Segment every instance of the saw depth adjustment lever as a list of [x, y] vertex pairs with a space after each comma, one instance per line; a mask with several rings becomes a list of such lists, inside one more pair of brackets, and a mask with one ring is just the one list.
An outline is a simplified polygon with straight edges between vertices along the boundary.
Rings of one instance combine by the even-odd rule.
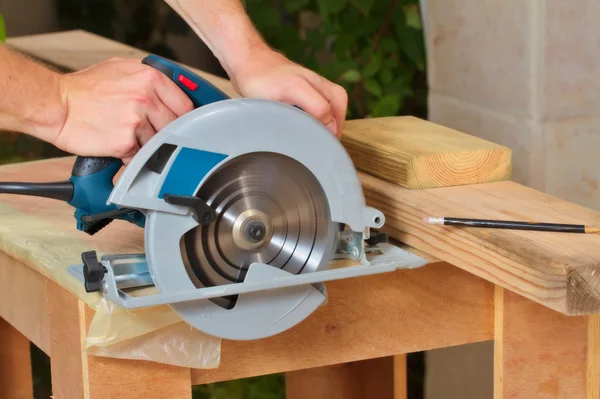
[[[78, 229], [92, 236], [115, 219], [126, 220], [143, 228], [145, 224], [145, 214], [137, 210], [119, 207], [106, 203], [114, 187], [113, 180], [123, 165], [120, 159], [109, 157], [92, 157], [78, 156], [72, 168], [71, 177], [67, 180], [59, 182], [32, 183], [24, 182], [10, 182], [0, 183], [0, 194], [14, 194], [44, 197], [65, 201], [75, 208], [74, 215]], [[218, 101], [229, 99], [227, 95], [209, 82], [186, 68], [158, 56], [149, 55], [143, 59], [142, 63], [156, 69], [172, 80], [191, 100], [195, 108]], [[181, 197], [173, 195], [165, 195], [165, 201], [171, 204], [190, 207], [195, 221], [202, 225], [215, 219], [215, 212], [198, 197]]]

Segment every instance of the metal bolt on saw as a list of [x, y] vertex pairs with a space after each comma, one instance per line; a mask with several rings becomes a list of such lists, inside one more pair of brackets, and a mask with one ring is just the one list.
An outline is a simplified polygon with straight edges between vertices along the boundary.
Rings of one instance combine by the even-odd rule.
[[[366, 205], [359, 179], [350, 158], [340, 142], [320, 122], [296, 107], [277, 102], [252, 98], [232, 99], [204, 79], [174, 63], [151, 54], [142, 61], [172, 79], [192, 99], [195, 109], [174, 121], [158, 133], [141, 148], [113, 186], [114, 175], [123, 167], [120, 159], [77, 157], [69, 180], [55, 183], [0, 183], [0, 193], [43, 196], [65, 201], [75, 207], [76, 228], [93, 236], [115, 219], [128, 221], [144, 229], [145, 253], [105, 255], [98, 259], [95, 251], [82, 253], [82, 264], [69, 266], [69, 272], [83, 284], [88, 292], [98, 292], [116, 304], [129, 309], [167, 304], [194, 328], [218, 337], [241, 340], [258, 339], [280, 333], [299, 323], [327, 301], [325, 282], [423, 265], [426, 261], [387, 244], [386, 235], [371, 233], [371, 229], [380, 229], [386, 223], [383, 213]], [[159, 293], [134, 297], [127, 294], [128, 289], [154, 285]], [[354, 266], [330, 268], [335, 258], [347, 258], [357, 262]]]

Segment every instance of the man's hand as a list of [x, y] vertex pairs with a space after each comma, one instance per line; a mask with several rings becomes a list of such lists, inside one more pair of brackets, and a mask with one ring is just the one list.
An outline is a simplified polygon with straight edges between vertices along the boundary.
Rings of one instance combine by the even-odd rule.
[[342, 134], [348, 99], [344, 88], [295, 63], [268, 47], [252, 23], [239, 0], [165, 0], [189, 25], [211, 50], [223, 67], [237, 90], [242, 96], [264, 98], [296, 105], [319, 120], [340, 139]]
[[52, 144], [70, 153], [92, 156], [111, 156], [121, 158], [126, 164], [153, 135], [174, 120], [193, 109], [192, 102], [176, 84], [154, 68], [141, 64], [140, 60], [122, 59], [112, 59], [78, 72], [61, 75], [60, 87], [64, 108], [64, 118], [57, 130]]
[[193, 109], [193, 103], [178, 86], [159, 71], [134, 59], [111, 59], [75, 73], [61, 74], [0, 45], [0, 125], [0, 129], [25, 133], [50, 143], [67, 152], [85, 156], [107, 156], [120, 158], [126, 163], [158, 131], [175, 119]]
[[347, 93], [342, 87], [295, 63], [275, 51], [265, 48], [264, 50], [256, 54], [231, 72], [233, 86], [242, 96], [263, 98], [286, 103], [299, 107], [323, 123], [332, 133], [341, 139], [348, 99]]

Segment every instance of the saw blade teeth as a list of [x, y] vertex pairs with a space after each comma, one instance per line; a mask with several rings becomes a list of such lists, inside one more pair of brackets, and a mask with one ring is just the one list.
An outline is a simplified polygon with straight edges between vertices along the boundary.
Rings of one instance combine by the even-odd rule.
[[[328, 203], [322, 189], [314, 175], [298, 162], [281, 154], [269, 153], [251, 153], [234, 158], [210, 176], [200, 189], [198, 195], [217, 212], [217, 218], [211, 224], [194, 228], [183, 237], [182, 244], [188, 274], [197, 287], [220, 285], [243, 281], [249, 266], [253, 263], [265, 263], [295, 274], [315, 271], [329, 262], [333, 255], [337, 224], [330, 222]], [[232, 298], [222, 298], [214, 302], [226, 307], [232, 306]]]

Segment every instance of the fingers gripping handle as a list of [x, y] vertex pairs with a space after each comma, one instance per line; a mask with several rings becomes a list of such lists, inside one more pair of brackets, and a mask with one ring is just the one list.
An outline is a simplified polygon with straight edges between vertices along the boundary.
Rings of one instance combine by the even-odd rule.
[[[79, 156], [76, 160], [72, 170], [72, 180], [75, 186], [75, 192], [71, 204], [92, 213], [107, 211], [106, 201], [113, 188], [113, 179], [122, 166], [122, 161], [116, 158], [102, 157], [83, 157]], [[227, 95], [209, 82], [191, 71], [163, 58], [153, 55], [149, 55], [142, 60], [143, 64], [150, 66], [161, 72], [178, 85], [191, 100], [195, 108], [214, 102], [229, 99]]]
[[218, 101], [229, 99], [230, 97], [206, 80], [189, 70], [177, 64], [163, 58], [153, 55], [149, 55], [142, 60], [142, 63], [153, 67], [163, 73], [180, 87], [192, 101], [195, 108]]

